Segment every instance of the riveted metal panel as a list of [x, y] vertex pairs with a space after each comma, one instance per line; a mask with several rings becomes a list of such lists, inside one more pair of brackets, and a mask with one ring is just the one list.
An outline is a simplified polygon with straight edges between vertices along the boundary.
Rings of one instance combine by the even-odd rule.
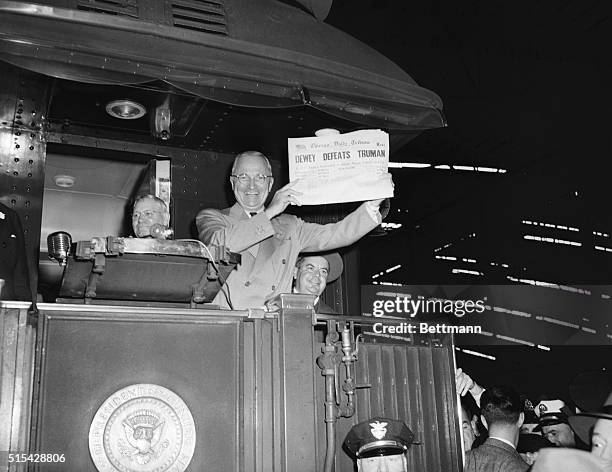
[[173, 152], [167, 156], [172, 159], [172, 187], [175, 224], [175, 234], [177, 238], [197, 238], [197, 231], [195, 225], [195, 218], [199, 210], [206, 208], [224, 208], [234, 203], [230, 199], [229, 187], [227, 183], [233, 159], [230, 155], [204, 151], [194, 151], [184, 150], [180, 152]]
[[0, 199], [3, 203], [16, 211], [21, 219], [33, 286], [31, 290], [36, 291], [37, 270], [36, 269], [39, 251], [46, 148], [44, 130], [49, 78], [4, 64], [0, 73], [0, 140]]
[[[366, 343], [360, 345], [360, 353], [355, 369], [356, 384], [369, 387], [357, 389], [356, 398], [356, 412], [352, 418], [339, 418], [336, 424], [336, 472], [354, 472], [354, 461], [341, 447], [348, 432], [353, 425], [377, 416], [402, 419], [415, 434], [415, 439], [419, 444], [413, 445], [407, 453], [408, 470], [455, 472], [461, 470], [461, 458], [458, 441], [459, 429], [454, 381], [452, 338], [448, 337], [431, 341], [423, 336], [416, 345], [407, 343]], [[317, 429], [319, 451], [325, 451], [325, 429], [321, 425], [323, 417], [322, 406], [325, 400], [324, 381], [322, 377], [318, 380], [317, 404], [321, 406], [318, 413], [320, 423]], [[318, 470], [322, 472], [324, 457], [317, 457]], [[343, 368], [340, 367], [340, 381], [344, 381]]]

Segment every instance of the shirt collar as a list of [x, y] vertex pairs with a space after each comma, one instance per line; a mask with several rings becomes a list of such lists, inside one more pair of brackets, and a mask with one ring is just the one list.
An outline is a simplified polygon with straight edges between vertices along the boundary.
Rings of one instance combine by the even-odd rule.
[[259, 211], [254, 212], [250, 212], [246, 210], [243, 207], [243, 211], [246, 213], [247, 217], [251, 218], [256, 215], [251, 215], [252, 213], [257, 214], [263, 212], [263, 209]]
[[494, 436], [489, 436], [489, 438], [497, 440], [507, 444], [513, 448], [514, 449], [516, 449], [516, 446], [511, 442], [506, 439]]

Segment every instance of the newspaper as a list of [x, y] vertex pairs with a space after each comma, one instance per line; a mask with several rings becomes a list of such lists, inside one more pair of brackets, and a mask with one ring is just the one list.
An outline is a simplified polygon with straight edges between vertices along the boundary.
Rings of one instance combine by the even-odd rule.
[[297, 181], [294, 188], [303, 194], [298, 197], [302, 205], [313, 205], [362, 201], [393, 197], [393, 185], [388, 171], [389, 151], [389, 143], [388, 134], [381, 130], [361, 130], [344, 134], [332, 134], [318, 137], [288, 138], [289, 172], [290, 183]]

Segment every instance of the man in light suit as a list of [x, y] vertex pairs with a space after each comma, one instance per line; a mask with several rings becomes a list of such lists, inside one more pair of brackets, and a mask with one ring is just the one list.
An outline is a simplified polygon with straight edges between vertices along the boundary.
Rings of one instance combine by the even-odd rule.
[[520, 428], [524, 420], [524, 416], [519, 394], [510, 387], [496, 386], [487, 389], [482, 394], [480, 402], [483, 423], [489, 432], [489, 437], [482, 445], [467, 452], [464, 472], [525, 472], [530, 466], [521, 459], [516, 449]]
[[266, 301], [281, 293], [290, 293], [294, 269], [299, 253], [329, 250], [352, 244], [381, 223], [381, 216], [378, 209], [382, 200], [367, 201], [340, 222], [324, 225], [308, 223], [294, 216], [282, 214], [289, 204], [299, 205], [300, 192], [294, 190], [292, 183], [278, 189], [267, 208], [263, 207], [274, 182], [269, 162], [263, 154], [255, 151], [247, 151], [236, 156], [232, 170], [230, 181], [237, 203], [233, 206], [223, 210], [207, 209], [200, 211], [195, 219], [200, 240], [207, 244], [225, 245], [230, 251], [242, 254], [242, 262], [228, 277], [222, 289], [212, 302], [224, 308], [242, 309], [262, 307]]

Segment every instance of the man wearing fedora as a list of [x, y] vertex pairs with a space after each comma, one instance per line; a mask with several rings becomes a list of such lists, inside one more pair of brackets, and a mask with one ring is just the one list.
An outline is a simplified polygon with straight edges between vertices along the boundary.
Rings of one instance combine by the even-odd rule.
[[321, 300], [320, 297], [327, 285], [340, 277], [343, 269], [343, 264], [341, 256], [336, 252], [330, 253], [310, 254], [299, 257], [294, 270], [294, 285], [293, 289], [294, 293], [315, 295], [315, 312], [325, 314], [335, 314], [335, 311]]
[[404, 422], [399, 420], [379, 417], [375, 417], [353, 426], [345, 438], [344, 445], [345, 449], [356, 459], [358, 472], [407, 472], [407, 460], [406, 453], [413, 443], [414, 435]]
[[602, 459], [612, 461], [612, 392], [611, 392], [602, 408], [598, 411], [581, 413], [577, 414], [569, 419], [570, 424], [581, 440], [588, 444], [591, 443], [591, 453]]
[[533, 467], [533, 472], [612, 472], [612, 391], [603, 407], [596, 411], [591, 412], [579, 413], [570, 417], [569, 422], [576, 434], [587, 444], [590, 439], [591, 449], [590, 453], [573, 449], [564, 448], [543, 450]]

